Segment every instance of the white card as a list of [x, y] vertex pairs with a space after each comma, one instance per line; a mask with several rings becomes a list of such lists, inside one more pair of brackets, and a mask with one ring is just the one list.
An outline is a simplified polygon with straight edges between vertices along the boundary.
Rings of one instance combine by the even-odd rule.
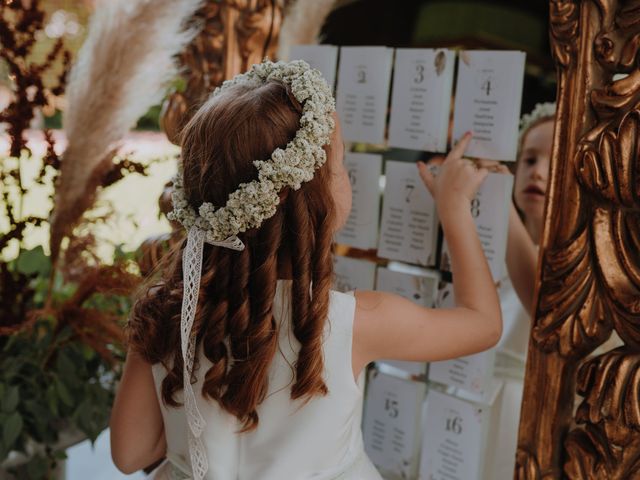
[[336, 102], [337, 111], [342, 124], [342, 132], [346, 141], [382, 144], [385, 139], [385, 129], [392, 65], [393, 49], [385, 47], [342, 47], [340, 53]]
[[[513, 184], [513, 175], [496, 173], [490, 173], [484, 181], [471, 204], [471, 211], [485, 256], [487, 259], [494, 282], [500, 281], [505, 275], [505, 263], [508, 232], [509, 214]], [[450, 255], [445, 236], [442, 249], [440, 269], [444, 271], [450, 271]]]
[[335, 89], [335, 81], [337, 69], [337, 64], [339, 47], [328, 45], [296, 45], [291, 47], [290, 54], [290, 60], [294, 60], [299, 59], [304, 60], [312, 67], [319, 70], [329, 85], [332, 91]]
[[395, 478], [415, 478], [418, 469], [421, 431], [421, 420], [422, 407], [426, 392], [426, 387], [424, 383], [401, 379], [381, 373], [374, 369], [369, 374], [364, 408], [363, 427], [363, 437], [367, 454], [383, 475]]
[[374, 290], [376, 270], [376, 264], [369, 261], [334, 255], [334, 289], [341, 292], [346, 292], [358, 290]]
[[[376, 279], [376, 290], [394, 293], [426, 307], [433, 307], [436, 297], [439, 276], [437, 272], [424, 270], [419, 274], [413, 274], [400, 271], [395, 271], [385, 268], [378, 268]], [[380, 362], [386, 364], [403, 371], [413, 376], [421, 376], [426, 374], [426, 362], [416, 362], [396, 360], [381, 360]]]
[[395, 57], [389, 135], [389, 146], [434, 152], [446, 152], [455, 57], [455, 51], [440, 49], [397, 49]]
[[[489, 402], [488, 397], [492, 394], [493, 378], [495, 359], [495, 348], [479, 353], [455, 359], [430, 363], [428, 375], [429, 380], [458, 388], [466, 392], [472, 398], [480, 402]], [[449, 283], [443, 283], [437, 294], [436, 308], [453, 308], [455, 304], [453, 285]]]
[[518, 51], [462, 51], [459, 55], [454, 114], [453, 140], [458, 141], [468, 131], [473, 132], [473, 137], [466, 152], [466, 156], [497, 160], [516, 161], [517, 150], [518, 130], [524, 77], [525, 53]]
[[476, 405], [445, 394], [430, 388], [427, 398], [425, 413], [426, 418], [422, 448], [419, 480], [481, 480], [488, 419], [488, 407]]
[[406, 162], [386, 161], [386, 177], [378, 251], [378, 256], [383, 258], [392, 259], [425, 266], [430, 266], [434, 264], [435, 258], [437, 227], [436, 209], [434, 200], [421, 180], [419, 176], [416, 164]]
[[346, 223], [335, 237], [335, 242], [362, 249], [376, 249], [378, 236], [381, 194], [379, 184], [382, 171], [382, 156], [373, 154], [351, 153], [345, 153], [344, 164], [350, 178], [352, 193], [352, 207]]

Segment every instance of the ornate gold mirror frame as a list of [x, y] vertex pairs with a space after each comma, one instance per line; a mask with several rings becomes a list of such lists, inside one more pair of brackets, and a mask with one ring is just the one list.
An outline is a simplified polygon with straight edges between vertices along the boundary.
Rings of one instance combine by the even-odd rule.
[[[558, 69], [558, 114], [555, 128], [545, 225], [538, 272], [537, 306], [529, 348], [515, 477], [522, 480], [567, 478], [629, 479], [640, 478], [640, 89], [640, 2], [616, 0], [550, 1], [550, 31], [553, 55]], [[593, 357], [588, 356], [616, 330], [625, 345]]]
[[[550, 0], [552, 52], [558, 67], [558, 119], [555, 130], [544, 234], [539, 265], [536, 314], [530, 342], [515, 476], [519, 479], [589, 478], [624, 479], [640, 478], [640, 148], [638, 142], [640, 131], [640, 0]], [[165, 106], [163, 126], [171, 141], [202, 94], [267, 55], [274, 58], [281, 24], [289, 0], [224, 0], [208, 2], [197, 16], [205, 21], [205, 28], [181, 58], [187, 69], [187, 90], [173, 95]], [[625, 345], [589, 359], [593, 351], [610, 337], [614, 328]]]

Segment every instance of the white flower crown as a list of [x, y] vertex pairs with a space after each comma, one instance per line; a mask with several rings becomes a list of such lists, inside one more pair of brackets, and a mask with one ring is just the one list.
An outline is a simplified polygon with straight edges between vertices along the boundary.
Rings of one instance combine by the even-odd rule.
[[540, 120], [544, 118], [555, 118], [556, 110], [556, 102], [544, 102], [542, 103], [537, 103], [530, 113], [523, 114], [520, 120], [519, 133], [519, 143], [521, 146], [524, 136], [531, 127], [533, 125]]
[[204, 232], [206, 243], [242, 250], [245, 245], [236, 237], [239, 233], [259, 227], [263, 221], [273, 216], [280, 202], [279, 193], [285, 186], [298, 190], [302, 183], [312, 180], [315, 170], [326, 163], [326, 153], [323, 146], [329, 143], [335, 124], [332, 114], [335, 110], [335, 102], [331, 90], [319, 71], [310, 67], [306, 62], [299, 60], [286, 63], [266, 61], [253, 66], [250, 71], [225, 82], [213, 91], [212, 98], [236, 85], [258, 85], [271, 81], [278, 81], [287, 85], [302, 107], [300, 127], [293, 140], [289, 142], [285, 149], [277, 148], [268, 160], [257, 160], [253, 162], [258, 171], [258, 179], [239, 185], [238, 189], [231, 193], [224, 207], [217, 208], [211, 203], [204, 202], [196, 212], [189, 204], [185, 195], [181, 167], [174, 178], [172, 199], [173, 211], [168, 214], [168, 218], [179, 222], [189, 231], [192, 226]]

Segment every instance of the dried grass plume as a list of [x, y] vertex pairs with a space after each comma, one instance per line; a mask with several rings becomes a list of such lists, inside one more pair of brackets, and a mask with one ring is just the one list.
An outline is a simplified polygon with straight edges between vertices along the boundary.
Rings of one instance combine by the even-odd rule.
[[296, 0], [291, 4], [286, 12], [279, 36], [278, 58], [288, 60], [291, 47], [295, 45], [308, 44], [314, 44], [318, 43], [321, 29], [327, 17], [334, 8], [336, 3], [341, 3], [334, 0]]
[[98, 187], [111, 166], [113, 155], [125, 135], [150, 107], [160, 102], [169, 83], [177, 73], [176, 55], [184, 49], [196, 32], [185, 27], [203, 0], [106, 0], [96, 3], [96, 9], [89, 23], [88, 36], [72, 69], [67, 87], [67, 108], [64, 115], [63, 124], [68, 140], [68, 146], [63, 157], [59, 181], [56, 187], [56, 196], [51, 228], [51, 248], [53, 259], [57, 258], [61, 241], [77, 223], [85, 210], [93, 204]]

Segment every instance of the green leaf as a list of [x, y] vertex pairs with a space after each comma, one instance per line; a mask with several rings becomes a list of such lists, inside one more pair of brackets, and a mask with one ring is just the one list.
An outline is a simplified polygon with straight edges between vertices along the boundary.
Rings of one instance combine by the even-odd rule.
[[49, 409], [54, 416], [59, 416], [58, 401], [58, 396], [53, 385], [49, 385], [46, 391], [45, 396]]
[[19, 387], [13, 386], [8, 389], [6, 394], [2, 397], [2, 411], [8, 413], [13, 412], [16, 408], [19, 402]]
[[41, 276], [48, 276], [51, 269], [51, 263], [50, 258], [46, 256], [42, 247], [43, 246], [38, 246], [30, 250], [22, 250], [19, 254], [16, 265], [19, 272], [27, 275], [38, 274]]
[[29, 462], [26, 469], [27, 473], [29, 479], [43, 479], [48, 478], [49, 460], [45, 457], [41, 455], [35, 455]]
[[56, 362], [56, 366], [59, 375], [63, 378], [69, 378], [75, 376], [75, 367], [73, 362], [69, 358], [67, 354], [62, 350], [58, 352]]
[[63, 403], [69, 407], [73, 406], [74, 402], [71, 394], [66, 386], [57, 378], [55, 382], [56, 390], [58, 396]]
[[23, 420], [21, 416], [18, 412], [14, 412], [14, 413], [10, 415], [4, 423], [3, 428], [3, 444], [10, 448], [17, 439], [22, 431], [23, 427]]

